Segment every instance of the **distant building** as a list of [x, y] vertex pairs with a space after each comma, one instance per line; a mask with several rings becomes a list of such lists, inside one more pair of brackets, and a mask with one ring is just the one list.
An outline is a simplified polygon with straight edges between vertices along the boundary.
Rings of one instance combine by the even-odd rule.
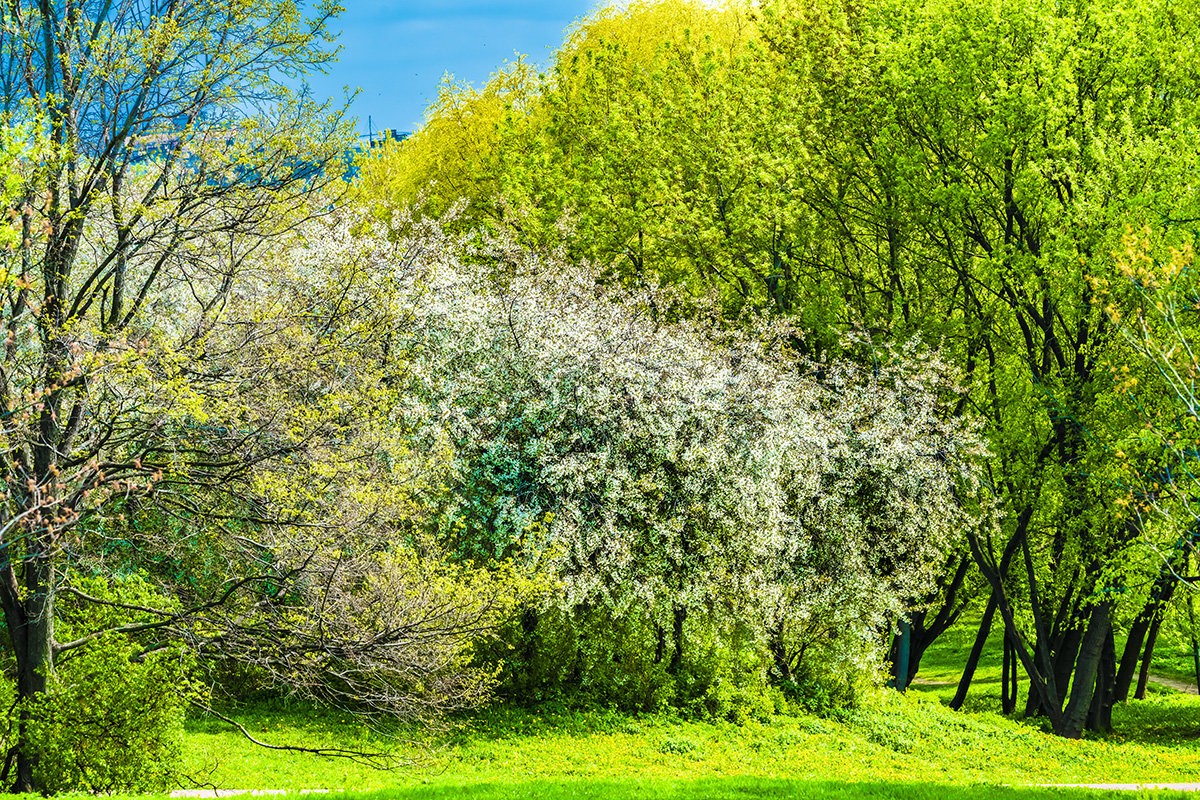
[[389, 142], [401, 142], [412, 136], [411, 132], [388, 128], [359, 137], [357, 146], [346, 153], [347, 163], [344, 178], [348, 181], [357, 176], [358, 169], [356, 161], [358, 156], [373, 149], [381, 147]]
[[[160, 161], [168, 156], [177, 147], [181, 132], [168, 130], [154, 134], [135, 137], [130, 142], [132, 164]], [[390, 142], [401, 142], [411, 136], [411, 132], [388, 128], [373, 132], [359, 137], [356, 145], [345, 152], [346, 162], [344, 177], [348, 181], [357, 175], [356, 157]], [[194, 154], [184, 153], [180, 162], [185, 168], [193, 169], [199, 166], [199, 161]]]
[[359, 145], [357, 149], [360, 153], [372, 148], [379, 147], [390, 141], [401, 142], [411, 136], [411, 132], [403, 131], [396, 129], [384, 129], [359, 137]]

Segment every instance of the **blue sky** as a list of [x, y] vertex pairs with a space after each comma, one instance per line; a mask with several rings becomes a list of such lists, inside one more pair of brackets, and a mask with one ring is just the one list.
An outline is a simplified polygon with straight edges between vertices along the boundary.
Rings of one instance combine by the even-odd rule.
[[374, 129], [393, 128], [411, 131], [418, 126], [445, 73], [451, 73], [455, 79], [479, 83], [506, 60], [513, 60], [515, 51], [529, 56], [534, 63], [545, 64], [562, 39], [565, 28], [596, 6], [595, 0], [427, 0], [423, 2], [400, 0], [343, 0], [346, 10], [334, 26], [341, 28], [342, 53], [327, 75], [310, 75], [309, 82], [316, 96], [341, 98], [343, 86], [362, 89], [351, 109], [361, 133], [366, 133], [369, 115]]

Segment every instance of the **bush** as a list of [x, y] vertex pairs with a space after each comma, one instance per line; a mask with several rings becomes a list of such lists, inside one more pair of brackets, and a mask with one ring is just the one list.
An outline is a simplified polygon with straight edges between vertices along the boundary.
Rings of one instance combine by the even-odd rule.
[[[188, 677], [194, 661], [177, 645], [154, 650], [122, 634], [108, 633], [60, 656], [47, 694], [30, 703], [28, 729], [31, 754], [36, 757], [37, 784], [51, 792], [80, 791], [99, 793], [164, 791], [174, 783], [180, 764], [184, 716], [192, 686]], [[112, 622], [103, 618], [113, 612], [102, 607], [78, 608], [65, 601], [59, 626], [60, 639], [79, 638]], [[154, 591], [140, 578], [126, 578], [107, 585], [99, 581], [77, 581], [86, 593], [107, 600], [144, 604]]]
[[175, 647], [148, 655], [138, 662], [132, 661], [140, 649], [121, 636], [108, 635], [87, 646], [84, 651], [60, 664], [51, 692], [31, 704], [30, 736], [39, 784], [51, 792], [79, 791], [113, 793], [164, 791], [173, 784], [179, 768], [187, 694], [178, 688], [187, 682], [188, 659]]
[[690, 615], [684, 629], [684, 649], [677, 675], [670, 674], [671, 645], [669, 632], [662, 632], [661, 648], [658, 626], [650, 615], [631, 612], [617, 619], [603, 610], [583, 607], [571, 612], [550, 608], [539, 612], [528, 608], [521, 619], [501, 629], [498, 640], [479, 651], [482, 663], [503, 663], [498, 693], [512, 703], [538, 703], [561, 698], [571, 705], [612, 707], [627, 712], [657, 712], [673, 707], [695, 718], [724, 719], [739, 723], [768, 717], [784, 704], [766, 680], [765, 656], [752, 629], [731, 632], [719, 629], [710, 616]]
[[539, 612], [529, 608], [520, 621], [500, 631], [499, 643], [481, 652], [481, 661], [504, 664], [498, 693], [511, 701], [533, 704], [567, 695], [571, 703], [615, 707], [625, 711], [644, 712], [660, 711], [674, 704], [676, 699], [676, 684], [667, 671], [667, 659], [656, 659], [655, 629], [651, 620], [633, 615], [618, 619], [597, 610], [583, 608], [570, 612], [549, 608]]
[[453, 463], [433, 526], [441, 544], [457, 559], [478, 565], [516, 563], [554, 583], [535, 610], [538, 625], [511, 629], [507, 689], [519, 698], [536, 699], [568, 689], [633, 710], [670, 704], [690, 712], [738, 720], [774, 705], [765, 694], [768, 646], [794, 671], [803, 654], [823, 650], [829, 667], [851, 683], [879, 662], [879, 633], [910, 598], [927, 592], [952, 538], [975, 518], [958, 500], [970, 490], [981, 445], [967, 423], [943, 415], [942, 399], [955, 390], [947, 365], [916, 347], [869, 350], [875, 366], [867, 371], [847, 362], [809, 362], [792, 347], [800, 333], [779, 320], [757, 318], [734, 330], [714, 325], [717, 307], [664, 288], [608, 286], [596, 265], [564, 263], [561, 254], [529, 252], [510, 240], [480, 237], [481, 244], [448, 243], [445, 252], [420, 251], [421, 269], [411, 276], [412, 310], [403, 334], [416, 439], [452, 450]]
[[671, 736], [663, 740], [659, 747], [659, 751], [665, 754], [688, 755], [696, 753], [700, 750], [699, 746], [692, 740], [683, 736]]

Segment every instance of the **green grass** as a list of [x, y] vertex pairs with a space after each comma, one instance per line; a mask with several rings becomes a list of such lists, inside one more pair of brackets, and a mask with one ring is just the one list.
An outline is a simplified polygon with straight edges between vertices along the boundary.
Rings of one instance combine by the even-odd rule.
[[634, 798], [649, 800], [742, 800], [748, 798], [793, 798], [799, 800], [853, 800], [857, 798], [889, 800], [1028, 800], [1118, 798], [1129, 800], [1136, 798], [1188, 798], [1187, 793], [1155, 791], [1132, 794], [1128, 792], [1102, 792], [1074, 789], [1039, 789], [1008, 787], [949, 787], [932, 784], [873, 782], [850, 783], [738, 777], [655, 782], [634, 780], [614, 781], [556, 781], [436, 787], [431, 789], [401, 789], [353, 795], [354, 800], [504, 800], [520, 798]]
[[[1194, 800], [1194, 793], [1163, 790], [1130, 791], [998, 786], [950, 786], [928, 783], [808, 781], [780, 779], [742, 778], [703, 778], [673, 781], [649, 781], [638, 779], [599, 781], [563, 780], [462, 784], [450, 782], [356, 792], [274, 795], [275, 800], [366, 800], [515, 800], [528, 798], [586, 800], [623, 800], [749, 800], [753, 798], [788, 798], [792, 800], [1002, 800]], [[137, 800], [166, 800], [166, 796], [142, 796]]]
[[1195, 663], [1191, 651], [1190, 644], [1186, 647], [1166, 641], [1161, 636], [1156, 646], [1151, 669], [1152, 673], [1187, 682], [1194, 685], [1196, 681]]
[[[408, 766], [384, 772], [348, 761], [262, 750], [214, 719], [191, 719], [187, 733], [189, 769], [198, 781], [224, 787], [285, 789], [324, 788], [363, 800], [434, 798], [481, 800], [496, 798], [889, 798], [943, 800], [994, 798], [1173, 797], [1175, 793], [1117, 793], [1033, 788], [1030, 783], [1200, 782], [1200, 698], [1165, 692], [1115, 709], [1113, 735], [1070, 742], [1045, 733], [1037, 722], [1004, 718], [998, 714], [1000, 661], [995, 651], [985, 656], [964, 712], [952, 712], [943, 705], [952, 695], [975, 631], [969, 625], [950, 631], [925, 658], [920, 676], [926, 682], [904, 696], [884, 691], [879, 703], [830, 718], [783, 716], [739, 726], [725, 722], [689, 721], [670, 716], [630, 716], [608, 711], [576, 711], [550, 703], [534, 710], [497, 706], [461, 722], [456, 730], [429, 746], [403, 745], [395, 752]], [[245, 710], [237, 716], [255, 735], [270, 742], [368, 748], [379, 741], [351, 717], [286, 704]]]
[[[1166, 697], [1131, 705], [1117, 724], [1136, 735], [1070, 742], [1045, 734], [1035, 726], [986, 713], [954, 713], [921, 692], [905, 697], [890, 695], [882, 708], [852, 712], [839, 719], [785, 717], [742, 725], [556, 709], [525, 710], [500, 707], [481, 714], [437, 749], [402, 748], [400, 755], [420, 762], [395, 771], [377, 771], [351, 762], [263, 750], [206, 720], [191, 721], [188, 734], [190, 765], [203, 782], [238, 788], [328, 788], [336, 791], [383, 792], [380, 797], [776, 797], [979, 797], [980, 786], [991, 786], [986, 797], [1051, 796], [1039, 791], [998, 788], [997, 784], [1200, 781], [1200, 751], [1194, 738], [1200, 730], [1200, 703], [1194, 698]], [[360, 745], [372, 743], [351, 722], [297, 708], [244, 714], [241, 718], [258, 737], [281, 742]]]
[[[936, 698], [947, 704], [954, 695], [979, 624], [979, 617], [972, 617], [951, 628], [931, 646], [923, 658], [918, 677], [922, 682], [913, 686], [913, 690]], [[997, 711], [1000, 707], [1001, 653], [1002, 622], [997, 618], [994, 623], [964, 706], [967, 711]], [[1160, 639], [1152, 662], [1151, 673], [1191, 683], [1195, 681], [1195, 671], [1191, 653]], [[1176, 694], [1175, 690], [1150, 682], [1146, 696]], [[1020, 672], [1019, 711], [1023, 711], [1028, 685], [1023, 671]], [[1119, 657], [1125, 642], [1118, 640], [1117, 651]]]

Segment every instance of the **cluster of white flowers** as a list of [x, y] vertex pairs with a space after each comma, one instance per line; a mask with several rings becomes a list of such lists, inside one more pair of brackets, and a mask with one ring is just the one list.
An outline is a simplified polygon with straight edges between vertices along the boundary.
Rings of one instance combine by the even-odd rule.
[[[795, 354], [799, 334], [779, 319], [721, 323], [715, 303], [667, 289], [612, 286], [597, 267], [519, 246], [512, 239], [450, 234], [437, 221], [408, 219], [387, 229], [411, 231], [402, 241], [373, 237], [352, 213], [343, 211], [305, 223], [252, 252], [218, 251], [221, 239], [199, 240], [172, 262], [170, 278], [133, 327], [161, 339], [137, 397], [157, 392], [169, 418], [186, 429], [251, 428], [266, 442], [305, 442], [307, 456], [264, 465], [256, 472], [255, 491], [280, 507], [309, 509], [324, 524], [349, 528], [368, 518], [383, 538], [403, 539], [430, 519], [447, 555], [484, 567], [509, 561], [554, 580], [544, 601], [561, 615], [650, 620], [662, 647], [682, 648], [682, 623], [764, 645], [792, 668], [805, 651], [848, 668], [869, 667], [884, 631], [908, 601], [926, 594], [949, 543], [972, 519], [959, 500], [972, 483], [979, 438], [941, 406], [954, 392], [945, 363], [917, 348], [890, 350], [857, 343], [867, 365], [809, 361]], [[162, 361], [220, 360], [228, 389], [178, 384], [174, 400], [165, 396]], [[128, 376], [111, 371], [118, 401], [133, 393]]]

